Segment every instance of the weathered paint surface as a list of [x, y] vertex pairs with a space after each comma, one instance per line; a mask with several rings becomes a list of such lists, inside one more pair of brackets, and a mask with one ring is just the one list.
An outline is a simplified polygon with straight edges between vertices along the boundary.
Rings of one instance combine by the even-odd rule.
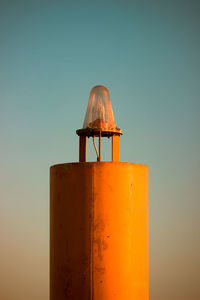
[[50, 216], [50, 300], [148, 300], [148, 218], [148, 169], [145, 165], [117, 162], [98, 162], [88, 163], [72, 163], [58, 165], [51, 167]]

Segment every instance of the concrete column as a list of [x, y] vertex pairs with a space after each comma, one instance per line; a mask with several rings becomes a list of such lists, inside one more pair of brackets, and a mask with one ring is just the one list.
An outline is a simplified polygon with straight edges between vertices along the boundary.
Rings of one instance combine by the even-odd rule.
[[88, 162], [86, 163], [71, 163], [52, 166], [50, 172], [50, 300], [149, 300], [148, 273], [148, 167], [140, 164], [116, 162]]

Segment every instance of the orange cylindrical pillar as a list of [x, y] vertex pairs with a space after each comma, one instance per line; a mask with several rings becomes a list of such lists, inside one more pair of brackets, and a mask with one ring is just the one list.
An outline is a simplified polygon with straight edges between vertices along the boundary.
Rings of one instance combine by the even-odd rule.
[[140, 164], [116, 162], [88, 162], [86, 163], [73, 163], [56, 165], [51, 167], [50, 178], [50, 300], [56, 300], [89, 300], [148, 300], [148, 171], [148, 167]]

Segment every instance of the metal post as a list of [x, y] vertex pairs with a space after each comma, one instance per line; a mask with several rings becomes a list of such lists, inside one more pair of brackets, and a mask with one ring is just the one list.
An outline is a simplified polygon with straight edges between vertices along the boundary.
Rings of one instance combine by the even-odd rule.
[[80, 136], [79, 139], [79, 162], [86, 162], [87, 142], [86, 138], [88, 137], [84, 136]]
[[117, 135], [113, 135], [112, 138], [112, 161], [115, 162], [119, 162], [119, 136]]
[[100, 163], [101, 159], [101, 130], [99, 133], [99, 155], [98, 160]]

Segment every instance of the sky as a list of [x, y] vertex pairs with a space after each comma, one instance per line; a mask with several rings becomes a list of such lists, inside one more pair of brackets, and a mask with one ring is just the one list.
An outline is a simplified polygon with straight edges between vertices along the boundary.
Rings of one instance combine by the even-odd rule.
[[[200, 300], [200, 230], [199, 221], [200, 203], [199, 198], [200, 154], [200, 2], [192, 0], [144, 1], [113, 0], [91, 1], [62, 0], [52, 1], [24, 1], [0, 0], [0, 7], [0, 205], [0, 299], [9, 300], [49, 300], [49, 167], [53, 164], [78, 161], [78, 139], [75, 130], [82, 127], [91, 88], [98, 84], [104, 85], [109, 89], [115, 120], [124, 133], [120, 140], [120, 161], [148, 164], [149, 169], [150, 263], [150, 300]], [[103, 141], [103, 160], [110, 160], [110, 143]], [[95, 154], [90, 141], [88, 147], [88, 160], [95, 160]]]

